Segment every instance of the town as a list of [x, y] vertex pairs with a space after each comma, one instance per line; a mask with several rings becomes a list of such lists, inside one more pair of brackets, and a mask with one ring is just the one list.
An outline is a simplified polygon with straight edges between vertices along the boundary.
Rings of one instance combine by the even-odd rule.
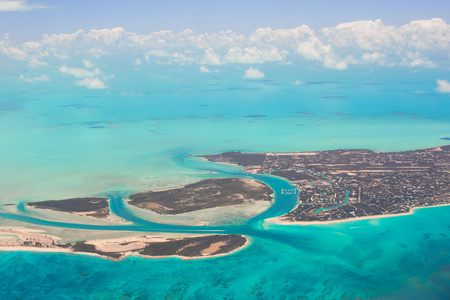
[[210, 161], [234, 163], [245, 167], [245, 172], [256, 174], [270, 174], [282, 177], [290, 181], [297, 187], [298, 201], [297, 207], [281, 219], [288, 221], [328, 221], [379, 215], [407, 213], [413, 208], [446, 204], [450, 204], [450, 145], [431, 148], [401, 152], [378, 152], [362, 149], [347, 149], [324, 151], [285, 153], [266, 153], [250, 154], [239, 152], [228, 152], [217, 155], [203, 156]]

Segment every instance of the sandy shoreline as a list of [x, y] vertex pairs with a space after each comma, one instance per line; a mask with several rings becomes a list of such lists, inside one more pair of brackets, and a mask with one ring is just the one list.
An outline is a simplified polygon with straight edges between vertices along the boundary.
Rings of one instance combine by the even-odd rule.
[[230, 252], [207, 256], [195, 256], [191, 257], [175, 255], [160, 256], [156, 256], [136, 255], [129, 255], [139, 257], [150, 259], [155, 259], [174, 258], [178, 258], [182, 260], [187, 260], [204, 259], [215, 258], [230, 255], [244, 249], [248, 246], [250, 245], [251, 241], [249, 237], [241, 235], [241, 236], [245, 237], [246, 241], [245, 244], [238, 248], [237, 248]]
[[0, 246], [0, 251], [18, 251], [37, 252], [53, 252], [72, 253], [77, 253], [68, 249], [60, 248], [46, 248], [36, 247], [16, 246]]
[[36, 247], [16, 246], [0, 246], [0, 252], [18, 251], [29, 252], [55, 253], [60, 253], [78, 255], [86, 255], [93, 256], [114, 261], [119, 261], [129, 255], [126, 255], [119, 259], [117, 259], [110, 257], [100, 255], [96, 253], [86, 252], [76, 252], [70, 249], [58, 248], [44, 248]]
[[360, 217], [350, 218], [338, 220], [322, 221], [293, 221], [283, 220], [282, 217], [271, 218], [266, 220], [267, 222], [275, 224], [284, 225], [301, 225], [305, 226], [312, 225], [327, 225], [339, 223], [367, 220], [384, 218], [411, 215], [413, 215], [415, 210], [419, 209], [446, 206], [450, 206], [450, 204], [439, 204], [441, 205], [427, 206], [423, 206], [411, 208], [408, 213], [395, 214], [377, 215]]
[[[170, 240], [166, 237], [160, 236], [153, 236], [149, 237], [145, 236], [141, 236], [129, 239], [122, 238], [103, 240], [94, 240], [88, 242], [94, 245], [101, 251], [114, 253], [122, 253], [123, 257], [116, 258], [92, 252], [73, 251], [73, 249], [58, 247], [53, 245], [45, 247], [33, 246], [25, 246], [14, 243], [10, 245], [6, 244], [0, 245], [0, 252], [18, 251], [31, 252], [63, 253], [70, 254], [95, 256], [104, 259], [115, 261], [119, 261], [124, 259], [127, 257], [138, 257], [148, 259], [154, 259], [177, 258], [184, 260], [205, 259], [219, 257], [232, 254], [246, 248], [250, 243], [250, 238], [242, 235], [246, 240], [244, 244], [230, 252], [213, 255], [190, 256], [172, 255], [153, 256], [140, 254], [132, 251], [134, 250], [138, 250], [142, 247], [127, 249], [114, 249], [118, 245], [111, 245], [113, 248], [108, 250], [104, 248], [106, 244], [128, 243], [133, 244], [147, 242], [164, 242]], [[26, 236], [31, 231], [21, 228], [10, 228], [7, 230], [3, 229], [2, 232], [14, 235], [22, 235]]]

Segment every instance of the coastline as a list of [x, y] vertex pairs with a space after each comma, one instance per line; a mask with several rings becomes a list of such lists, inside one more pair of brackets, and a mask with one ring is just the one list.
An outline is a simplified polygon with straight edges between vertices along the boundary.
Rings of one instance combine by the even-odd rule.
[[240, 251], [246, 248], [251, 245], [251, 239], [248, 237], [243, 235], [239, 235], [246, 239], [246, 242], [242, 246], [231, 251], [226, 253], [222, 253], [214, 255], [196, 256], [189, 257], [187, 256], [173, 255], [155, 256], [139, 255], [135, 255], [133, 254], [124, 256], [123, 258], [131, 256], [139, 257], [149, 259], [159, 259], [174, 258], [178, 258], [182, 260], [187, 260], [185, 261], [191, 260], [204, 259], [215, 258], [230, 255]]
[[[191, 156], [197, 158], [198, 158], [204, 161], [205, 162], [216, 164], [222, 164], [222, 165], [236, 168], [240, 168], [241, 170], [239, 171], [244, 171], [245, 167], [236, 163], [220, 161], [221, 162], [211, 161], [209, 160], [205, 157], [201, 155], [199, 156]], [[213, 172], [215, 172], [214, 170]], [[215, 178], [214, 176], [213, 178]]]
[[304, 226], [317, 225], [328, 225], [340, 223], [368, 220], [385, 218], [402, 216], [413, 215], [415, 210], [427, 208], [432, 208], [446, 206], [450, 206], [450, 202], [449, 204], [442, 204], [431, 206], [421, 206], [412, 208], [406, 213], [396, 214], [376, 215], [359, 217], [343, 219], [338, 220], [322, 221], [290, 221], [286, 220], [281, 217], [270, 218], [265, 220], [270, 223], [280, 225], [300, 225]]
[[[251, 244], [251, 238], [243, 235], [239, 235], [245, 239], [245, 243], [241, 246], [232, 250], [232, 251], [226, 253], [198, 255], [196, 256], [168, 255], [160, 255], [154, 256], [136, 253], [134, 250], [139, 250], [139, 248], [133, 249], [112, 251], [111, 253], [121, 253], [122, 255], [117, 258], [94, 252], [75, 251], [73, 248], [65, 248], [52, 245], [53, 246], [28, 246], [13, 244], [6, 244], [0, 245], [0, 252], [20, 251], [27, 252], [37, 252], [58, 253], [62, 253], [78, 255], [84, 255], [95, 256], [103, 259], [107, 259], [113, 261], [120, 261], [128, 257], [137, 257], [145, 259], [155, 259], [178, 258], [182, 260], [190, 260], [214, 258], [229, 255], [237, 252], [245, 248]], [[148, 242], [150, 241], [161, 242], [167, 241], [167, 237], [137, 237], [131, 241], [138, 243], [144, 240]], [[123, 242], [131, 243], [129, 239], [117, 238], [118, 239], [102, 240], [96, 240], [88, 241], [92, 244], [98, 246], [103, 243], [114, 242], [118, 243]], [[26, 230], [21, 232], [16, 229], [8, 229], [16, 235], [26, 234]], [[104, 253], [110, 253], [108, 251]]]
[[[15, 251], [36, 252], [50, 252], [59, 253], [57, 252], [66, 253], [72, 253], [76, 254], [78, 252], [74, 252], [69, 249], [59, 248], [51, 248], [33, 247], [19, 246], [11, 245], [13, 246], [8, 246], [2, 245], [4, 246], [0, 246], [0, 251], [4, 252]], [[92, 255], [94, 255], [93, 252]], [[85, 253], [88, 254], [90, 253]]]
[[117, 259], [110, 257], [100, 255], [96, 253], [86, 252], [77, 252], [70, 249], [58, 248], [45, 248], [37, 247], [17, 246], [0, 246], [0, 252], [9, 252], [13, 251], [32, 252], [55, 253], [60, 253], [78, 255], [85, 255], [94, 256], [99, 258], [106, 259], [113, 261], [120, 261], [120, 260], [129, 255], [126, 255], [119, 259]]

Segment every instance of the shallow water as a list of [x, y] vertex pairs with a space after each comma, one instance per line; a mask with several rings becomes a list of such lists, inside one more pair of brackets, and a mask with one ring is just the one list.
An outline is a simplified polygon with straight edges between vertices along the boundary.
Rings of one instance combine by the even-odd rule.
[[[120, 198], [137, 191], [175, 187], [210, 177], [243, 176], [241, 168], [229, 165], [220, 167], [195, 159], [184, 160], [189, 155], [211, 154], [234, 150], [253, 152], [305, 151], [345, 148], [366, 148], [389, 151], [409, 150], [446, 144], [441, 138], [450, 137], [450, 97], [434, 92], [435, 80], [447, 76], [444, 70], [423, 70], [413, 73], [407, 68], [377, 69], [356, 68], [346, 71], [322, 72], [312, 67], [299, 70], [289, 66], [272, 65], [264, 68], [266, 80], [241, 80], [242, 73], [233, 66], [224, 66], [219, 74], [198, 74], [198, 68], [189, 67], [157, 66], [153, 69], [124, 73], [119, 69], [110, 71], [116, 75], [108, 92], [83, 90], [57, 74], [48, 74], [53, 81], [19, 86], [9, 74], [0, 74], [4, 88], [0, 92], [0, 166], [1, 203], [19, 204], [23, 202], [110, 194], [118, 207], [116, 212], [134, 220], [136, 225], [91, 225], [44, 220], [28, 212], [12, 212], [5, 208], [0, 212], [2, 226], [34, 224], [91, 230], [108, 230], [149, 232], [222, 232], [246, 234], [252, 238], [252, 246], [234, 254], [220, 258], [190, 261], [175, 259], [154, 260], [130, 258], [117, 262], [81, 255], [16, 252], [0, 253], [0, 297], [6, 299], [165, 299], [257, 299], [342, 299], [368, 298], [383, 299], [449, 299], [450, 234], [449, 207], [429, 208], [416, 211], [415, 215], [321, 226], [285, 226], [260, 224], [264, 218], [285, 213], [293, 207], [294, 201], [275, 202], [271, 209], [243, 225], [195, 227], [163, 224], [142, 219], [121, 206]], [[269, 177], [259, 178], [277, 189], [281, 187]], [[296, 80], [310, 83], [300, 86], [288, 84]]]
[[393, 299], [445, 299], [448, 295], [449, 255], [450, 243], [448, 237], [450, 233], [450, 223], [446, 217], [450, 211], [449, 207], [419, 209], [415, 215], [338, 224], [327, 226], [275, 226], [270, 231], [278, 235], [279, 239], [254, 238], [251, 246], [237, 253], [224, 257], [191, 261], [176, 259], [155, 260], [138, 258], [130, 258], [117, 262], [81, 255], [11, 252], [1, 254], [2, 296], [19, 299], [45, 297], [83, 299], [117, 299], [123, 297], [127, 299], [162, 299], [169, 295], [175, 299], [216, 299], [220, 297], [239, 299], [296, 299], [300, 297], [334, 299], [376, 298]]

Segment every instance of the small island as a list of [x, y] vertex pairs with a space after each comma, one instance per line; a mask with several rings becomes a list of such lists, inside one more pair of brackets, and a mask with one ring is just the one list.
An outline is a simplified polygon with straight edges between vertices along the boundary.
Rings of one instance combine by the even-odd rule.
[[234, 178], [216, 178], [212, 179], [208, 179], [182, 187], [160, 191], [152, 191], [133, 194], [129, 196], [130, 204], [162, 214], [173, 215], [210, 208], [262, 201], [271, 201], [273, 191], [266, 185], [258, 181], [250, 179]]
[[245, 167], [245, 172], [256, 174], [270, 174], [282, 177], [292, 182], [297, 187], [295, 192], [298, 196], [298, 204], [296, 208], [287, 214], [270, 220], [280, 223], [288, 224], [295, 223], [305, 224], [313, 222], [326, 222], [410, 213], [415, 208], [450, 204], [450, 145], [431, 148], [399, 152], [376, 152], [364, 149], [346, 149], [323, 151], [280, 153], [261, 153], [253, 154], [238, 152], [228, 152], [216, 155], [207, 155], [203, 157], [212, 162], [234, 163]]
[[51, 200], [36, 202], [30, 202], [26, 205], [33, 207], [43, 209], [49, 209], [62, 212], [70, 213], [83, 216], [87, 216], [104, 219], [109, 217], [109, 199], [102, 197], [86, 197], [82, 198], [75, 198], [59, 200]]
[[176, 237], [152, 236], [146, 235], [142, 236], [100, 240], [94, 240], [90, 241], [84, 240], [67, 243], [60, 243], [58, 238], [51, 236], [39, 231], [33, 230], [5, 228], [0, 228], [0, 251], [15, 251], [19, 250], [26, 251], [61, 252], [76, 253], [94, 255], [115, 260], [120, 260], [127, 256], [139, 256], [153, 258], [178, 257], [184, 259], [193, 259], [214, 257], [232, 253], [246, 246], [250, 242], [247, 238], [241, 235], [234, 235], [230, 234], [222, 235], [180, 236]]

